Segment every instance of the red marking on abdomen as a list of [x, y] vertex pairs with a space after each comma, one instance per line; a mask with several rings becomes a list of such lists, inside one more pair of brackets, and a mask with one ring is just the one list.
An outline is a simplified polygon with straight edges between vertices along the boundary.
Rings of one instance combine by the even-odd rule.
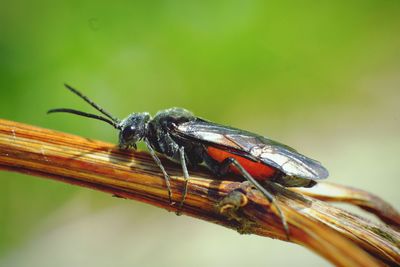
[[[213, 147], [207, 147], [207, 151], [209, 156], [210, 156], [215, 160], [221, 163], [227, 158], [231, 157], [236, 159], [251, 176], [256, 179], [262, 181], [272, 177], [276, 174], [277, 170], [274, 168], [262, 163], [253, 161], [245, 158], [238, 155], [233, 154], [224, 150]], [[230, 165], [230, 171], [236, 174], [240, 174], [236, 167]]]

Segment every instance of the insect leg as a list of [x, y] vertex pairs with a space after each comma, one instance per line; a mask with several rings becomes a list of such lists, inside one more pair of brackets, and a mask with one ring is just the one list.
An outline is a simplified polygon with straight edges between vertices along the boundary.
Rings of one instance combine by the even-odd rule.
[[180, 215], [180, 211], [181, 211], [187, 195], [188, 187], [189, 174], [187, 169], [185, 157], [184, 147], [180, 147], [179, 152], [180, 156], [180, 160], [182, 168], [183, 174], [185, 180], [184, 187], [182, 195], [182, 198], [177, 211], [176, 214], [179, 215]]
[[173, 203], [172, 198], [172, 192], [170, 182], [170, 177], [163, 166], [160, 160], [156, 154], [154, 150], [146, 140], [145, 143], [153, 159], [154, 160], [161, 170], [164, 176], [167, 188], [168, 194], [169, 199], [171, 204]]
[[219, 168], [220, 168], [220, 172], [225, 172], [227, 171], [229, 166], [231, 165], [235, 166], [238, 170], [243, 176], [243, 177], [256, 187], [276, 208], [281, 218], [282, 224], [286, 233], [287, 239], [289, 239], [289, 228], [287, 222], [283, 213], [279, 206], [276, 202], [275, 197], [257, 182], [245, 169], [236, 159], [232, 158], [226, 158], [221, 164]]

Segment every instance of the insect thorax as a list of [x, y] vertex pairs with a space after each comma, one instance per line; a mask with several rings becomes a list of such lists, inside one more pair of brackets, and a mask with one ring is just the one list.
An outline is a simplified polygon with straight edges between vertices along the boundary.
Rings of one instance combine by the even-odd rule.
[[160, 111], [159, 111], [153, 119], [148, 123], [147, 130], [147, 139], [153, 148], [158, 152], [163, 154], [172, 160], [179, 161], [179, 148], [184, 147], [186, 156], [189, 164], [198, 162], [199, 161], [194, 150], [196, 145], [186, 141], [181, 138], [177, 137], [175, 133], [177, 126], [183, 123], [191, 121], [196, 119], [192, 113], [182, 108], [172, 108]]

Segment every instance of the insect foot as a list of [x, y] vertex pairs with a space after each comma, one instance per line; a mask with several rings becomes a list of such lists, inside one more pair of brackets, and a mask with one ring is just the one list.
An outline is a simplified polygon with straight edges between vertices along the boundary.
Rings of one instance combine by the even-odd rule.
[[[248, 198], [243, 191], [244, 189], [247, 191], [252, 187], [245, 181], [240, 188], [232, 191], [218, 203], [216, 207], [219, 213], [226, 217], [230, 220], [237, 222], [236, 229], [240, 234], [248, 234], [252, 232], [250, 230], [255, 223], [247, 218], [241, 211], [241, 208], [247, 205], [249, 201]], [[247, 189], [243, 188], [245, 184]]]

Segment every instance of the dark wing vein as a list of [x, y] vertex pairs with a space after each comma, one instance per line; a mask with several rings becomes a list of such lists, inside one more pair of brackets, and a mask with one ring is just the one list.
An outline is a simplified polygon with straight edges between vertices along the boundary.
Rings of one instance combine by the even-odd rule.
[[317, 161], [307, 157], [299, 153], [294, 149], [290, 147], [262, 136], [246, 131], [205, 121], [201, 119], [197, 120], [183, 123], [177, 126], [174, 132], [181, 137], [205, 144], [218, 146], [226, 148], [231, 151], [235, 151], [240, 155], [249, 159], [262, 162], [270, 166], [277, 168], [287, 175], [316, 180], [328, 177], [328, 171]]

